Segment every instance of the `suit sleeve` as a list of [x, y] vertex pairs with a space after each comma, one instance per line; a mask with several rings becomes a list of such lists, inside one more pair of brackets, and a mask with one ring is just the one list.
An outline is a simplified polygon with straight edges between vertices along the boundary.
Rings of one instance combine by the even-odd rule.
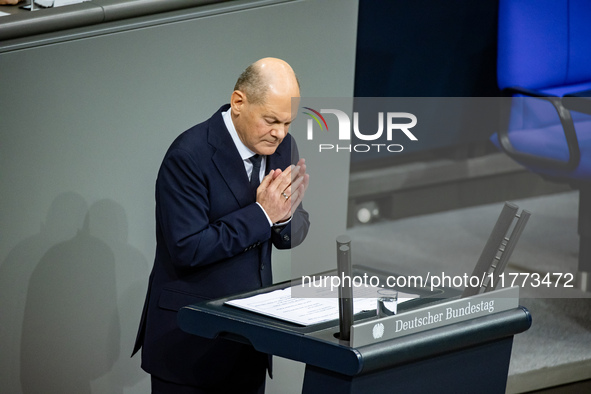
[[309, 222], [308, 213], [303, 208], [301, 203], [294, 213], [291, 221], [287, 225], [273, 228], [272, 234], [271, 238], [274, 246], [279, 249], [289, 249], [300, 245], [304, 240], [308, 232], [309, 226]]
[[[174, 265], [183, 268], [201, 267], [232, 257], [268, 240], [272, 235], [266, 216], [256, 202], [217, 218], [210, 218], [210, 197], [212, 193], [207, 178], [189, 153], [180, 149], [172, 149], [166, 156], [161, 167], [156, 186], [157, 217], [165, 243]], [[225, 198], [219, 195], [215, 198]]]

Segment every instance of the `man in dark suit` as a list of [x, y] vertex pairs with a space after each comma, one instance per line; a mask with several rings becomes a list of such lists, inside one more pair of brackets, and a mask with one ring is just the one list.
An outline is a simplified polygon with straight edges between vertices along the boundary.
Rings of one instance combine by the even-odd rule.
[[229, 105], [222, 106], [210, 119], [182, 133], [171, 145], [162, 163], [156, 184], [156, 219], [157, 245], [155, 259], [134, 352], [142, 348], [142, 368], [152, 375], [152, 393], [264, 393], [265, 372], [271, 357], [256, 351], [250, 346], [224, 339], [208, 339], [186, 334], [177, 326], [177, 311], [183, 306], [271, 285], [271, 245], [281, 249], [295, 247], [304, 240], [309, 227], [308, 215], [301, 205], [309, 180], [304, 159], [298, 159], [297, 147], [287, 131], [294, 115], [292, 97], [299, 98], [299, 84], [291, 67], [281, 59], [265, 58], [250, 65], [238, 79]]

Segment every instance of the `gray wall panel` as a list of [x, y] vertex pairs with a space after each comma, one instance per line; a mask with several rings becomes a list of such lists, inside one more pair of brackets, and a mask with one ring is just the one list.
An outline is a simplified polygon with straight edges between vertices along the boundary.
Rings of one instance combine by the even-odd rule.
[[[77, 393], [148, 393], [149, 379], [139, 368], [139, 357], [129, 358], [138, 323], [154, 251], [154, 180], [165, 150], [179, 133], [210, 116], [219, 106], [228, 101], [236, 76], [251, 62], [263, 56], [278, 56], [290, 62], [300, 77], [304, 96], [352, 96], [353, 88], [357, 1], [298, 1], [236, 9], [255, 2], [232, 2], [233, 12], [222, 12], [128, 30], [122, 21], [117, 32], [94, 35], [92, 29], [85, 29], [84, 37], [0, 53], [0, 245], [0, 391], [14, 393], [44, 392]], [[299, 392], [302, 367], [279, 359], [274, 381], [269, 383], [268, 392]], [[329, 208], [344, 215], [332, 223], [312, 219], [314, 231], [319, 234], [345, 231], [346, 200]], [[289, 279], [289, 252], [275, 254], [275, 280]], [[348, 160], [346, 156], [335, 175], [348, 182]], [[308, 204], [313, 219], [326, 209], [321, 202]], [[310, 241], [310, 250], [322, 252], [323, 246]], [[52, 42], [35, 36], [37, 42]]]

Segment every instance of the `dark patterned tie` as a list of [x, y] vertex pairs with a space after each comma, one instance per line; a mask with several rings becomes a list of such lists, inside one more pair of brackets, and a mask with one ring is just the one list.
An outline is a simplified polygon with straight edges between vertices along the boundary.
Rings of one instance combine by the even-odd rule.
[[260, 173], [261, 161], [263, 157], [260, 155], [256, 154], [249, 159], [253, 165], [253, 169], [251, 174], [250, 183], [251, 189], [255, 194], [256, 196], [256, 190], [260, 184]]

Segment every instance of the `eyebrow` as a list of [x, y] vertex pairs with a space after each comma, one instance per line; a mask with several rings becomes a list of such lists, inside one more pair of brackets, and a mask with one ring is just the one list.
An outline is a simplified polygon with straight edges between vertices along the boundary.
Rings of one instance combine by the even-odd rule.
[[264, 118], [268, 120], [272, 120], [275, 123], [290, 123], [294, 120], [290, 118], [289, 120], [284, 122], [277, 117], [273, 115], [263, 115]]

